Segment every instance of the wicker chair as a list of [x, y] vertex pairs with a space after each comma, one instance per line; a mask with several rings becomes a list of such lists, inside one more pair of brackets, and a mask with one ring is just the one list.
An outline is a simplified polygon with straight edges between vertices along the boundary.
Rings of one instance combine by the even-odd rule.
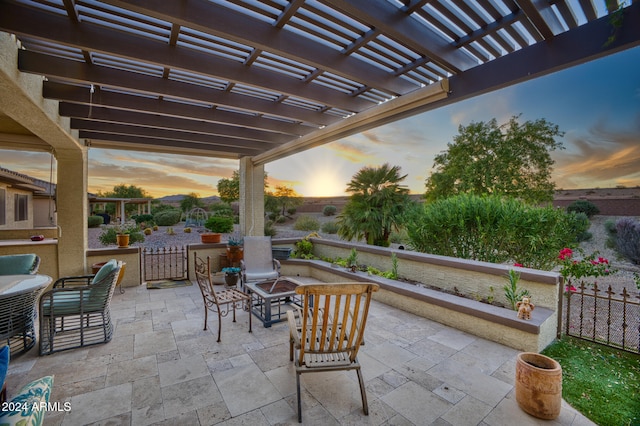
[[40, 257], [35, 254], [17, 254], [15, 255], [4, 255], [0, 256], [0, 275], [36, 274], [39, 268], [40, 262]]
[[207, 330], [208, 311], [210, 310], [218, 315], [218, 335], [217, 342], [221, 342], [222, 317], [226, 317], [231, 311], [233, 315], [233, 322], [236, 322], [236, 309], [241, 309], [249, 312], [249, 332], [252, 332], [252, 316], [250, 310], [250, 296], [234, 288], [226, 288], [223, 290], [215, 291], [211, 278], [210, 257], [207, 257], [206, 261], [198, 257], [194, 251], [195, 272], [196, 277], [203, 299], [205, 307], [204, 330]]
[[249, 236], [244, 238], [244, 257], [241, 263], [241, 274], [243, 286], [246, 282], [272, 280], [279, 278], [281, 265], [278, 260], [273, 258], [271, 237], [261, 237]]
[[123, 274], [123, 263], [112, 259], [103, 266], [95, 276], [91, 275], [62, 278], [55, 282], [53, 288], [42, 295], [40, 299], [40, 355], [46, 355], [60, 351], [97, 344], [106, 343], [111, 340], [113, 332], [113, 326], [110, 315], [110, 303], [116, 284]]
[[290, 359], [295, 362], [297, 390], [298, 421], [302, 422], [301, 406], [300, 375], [309, 372], [322, 372], [342, 370], [356, 370], [359, 382], [364, 415], [368, 415], [368, 407], [364, 382], [357, 356], [359, 348], [364, 342], [364, 333], [372, 292], [377, 291], [379, 286], [373, 283], [334, 283], [330, 284], [307, 284], [296, 287], [296, 293], [304, 296], [304, 305], [302, 309], [297, 309], [287, 312], [290, 331]]

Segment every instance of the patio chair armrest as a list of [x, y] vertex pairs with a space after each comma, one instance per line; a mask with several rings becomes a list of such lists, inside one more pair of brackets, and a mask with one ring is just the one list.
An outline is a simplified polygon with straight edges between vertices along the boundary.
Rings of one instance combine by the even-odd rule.
[[65, 288], [66, 285], [76, 286], [81, 285], [88, 286], [91, 282], [95, 275], [91, 274], [92, 275], [74, 276], [60, 278], [54, 283], [53, 288]]
[[296, 348], [300, 348], [301, 340], [301, 326], [302, 328], [301, 316], [302, 314], [300, 308], [295, 308], [287, 312], [287, 319], [290, 331], [290, 336], [293, 341]]
[[83, 285], [81, 286], [78, 285], [70, 287], [52, 288], [42, 293], [40, 300], [47, 298], [45, 297], [50, 297], [54, 294], [61, 293], [70, 293], [75, 292], [82, 293], [86, 291], [90, 291], [92, 287], [89, 285]]
[[274, 258], [273, 261], [274, 270], [278, 271], [278, 273], [280, 273], [281, 267], [280, 261], [279, 260]]

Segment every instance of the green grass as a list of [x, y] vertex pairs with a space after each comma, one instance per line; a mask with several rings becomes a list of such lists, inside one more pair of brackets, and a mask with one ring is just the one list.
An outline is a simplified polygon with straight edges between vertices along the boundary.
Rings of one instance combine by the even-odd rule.
[[568, 337], [565, 337], [546, 348], [542, 353], [558, 361], [563, 368], [563, 398], [571, 405], [598, 425], [607, 426], [640, 425], [640, 356], [618, 350], [597, 344]]

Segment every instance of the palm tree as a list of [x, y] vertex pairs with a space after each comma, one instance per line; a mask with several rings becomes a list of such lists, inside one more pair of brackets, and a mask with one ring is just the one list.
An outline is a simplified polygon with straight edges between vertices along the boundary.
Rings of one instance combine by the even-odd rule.
[[409, 189], [400, 184], [408, 175], [400, 175], [400, 167], [385, 164], [377, 168], [371, 167], [365, 167], [355, 174], [347, 186], [347, 192], [353, 194], [338, 218], [338, 234], [348, 240], [364, 238], [369, 245], [388, 246], [391, 231], [402, 225], [404, 216], [412, 203], [408, 195]]

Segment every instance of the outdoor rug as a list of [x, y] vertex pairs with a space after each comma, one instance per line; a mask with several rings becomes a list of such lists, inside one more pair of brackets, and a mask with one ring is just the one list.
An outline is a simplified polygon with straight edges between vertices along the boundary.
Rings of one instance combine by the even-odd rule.
[[147, 282], [147, 289], [162, 289], [179, 287], [190, 286], [192, 285], [192, 282], [188, 280], [163, 280], [159, 281], [155, 281]]

